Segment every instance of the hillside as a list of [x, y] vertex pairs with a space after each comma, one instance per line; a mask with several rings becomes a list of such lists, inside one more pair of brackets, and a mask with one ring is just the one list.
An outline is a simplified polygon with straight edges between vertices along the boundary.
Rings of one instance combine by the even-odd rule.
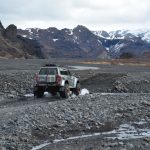
[[6, 29], [4, 28], [1, 22], [0, 23], [0, 58], [24, 58], [22, 59], [30, 58], [44, 58], [43, 55], [41, 51], [41, 47], [37, 41], [35, 40], [31, 40], [18, 35], [17, 34], [17, 27], [14, 25], [13, 24], [8, 26]]

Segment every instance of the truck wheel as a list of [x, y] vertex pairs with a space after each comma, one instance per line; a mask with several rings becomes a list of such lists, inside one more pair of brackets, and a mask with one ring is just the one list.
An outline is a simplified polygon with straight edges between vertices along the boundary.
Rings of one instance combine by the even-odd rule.
[[63, 98], [67, 99], [69, 96], [70, 91], [69, 84], [65, 84], [63, 91], [60, 92], [60, 96]]
[[44, 96], [44, 91], [38, 88], [36, 89], [38, 90], [34, 91], [34, 96], [38, 98], [40, 98]]
[[57, 92], [50, 92], [52, 96], [56, 96], [57, 94]]
[[81, 88], [80, 83], [77, 83], [76, 87], [73, 91], [74, 94], [78, 96], [80, 94], [81, 90]]

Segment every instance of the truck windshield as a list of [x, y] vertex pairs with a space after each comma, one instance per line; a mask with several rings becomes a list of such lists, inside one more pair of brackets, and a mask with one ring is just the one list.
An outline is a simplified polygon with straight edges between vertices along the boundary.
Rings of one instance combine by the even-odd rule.
[[41, 68], [40, 73], [39, 71], [39, 75], [57, 75], [58, 74], [57, 69], [58, 68]]

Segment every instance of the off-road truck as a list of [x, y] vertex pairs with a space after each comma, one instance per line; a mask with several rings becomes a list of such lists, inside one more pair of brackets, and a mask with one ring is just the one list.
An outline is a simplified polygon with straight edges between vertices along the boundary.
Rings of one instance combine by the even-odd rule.
[[66, 68], [58, 65], [52, 64], [48, 64], [40, 68], [39, 72], [36, 75], [35, 79], [34, 92], [34, 96], [38, 97], [36, 98], [43, 97], [45, 91], [49, 92], [53, 95], [59, 94], [61, 98], [68, 98], [71, 93], [73, 93], [77, 95], [79, 95], [80, 91], [80, 86], [79, 77], [77, 77], [71, 74], [69, 70]]

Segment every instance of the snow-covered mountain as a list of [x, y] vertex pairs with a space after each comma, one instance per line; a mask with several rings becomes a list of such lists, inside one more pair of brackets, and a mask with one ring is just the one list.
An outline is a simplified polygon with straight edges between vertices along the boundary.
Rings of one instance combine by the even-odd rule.
[[147, 42], [150, 42], [150, 30], [120, 30], [116, 31], [113, 31], [109, 33], [110, 37], [113, 38], [119, 38], [123, 39], [128, 38], [133, 38], [135, 35], [135, 37], [139, 37], [143, 40]]
[[128, 38], [141, 37], [141, 39], [145, 41], [150, 42], [150, 30], [138, 29], [140, 30], [120, 30], [108, 32], [104, 31], [93, 31], [94, 34], [100, 37], [108, 39], [124, 39]]
[[120, 30], [108, 32], [106, 31], [91, 31], [87, 28], [83, 26], [79, 25], [73, 29], [69, 29], [65, 28], [60, 30], [54, 27], [51, 27], [47, 29], [31, 28], [24, 30], [19, 29], [18, 34], [24, 37], [31, 39], [36, 39], [43, 47], [43, 54], [47, 57], [69, 57], [80, 58], [78, 57], [85, 58], [118, 58], [123, 56], [124, 57], [140, 57], [150, 52], [150, 30]]
[[[119, 30], [115, 31], [108, 32], [104, 31], [93, 31], [93, 33], [101, 38], [105, 39], [106, 42], [104, 43], [103, 44], [109, 53], [112, 57], [119, 57], [123, 54], [129, 54], [136, 57], [139, 57], [144, 54], [150, 51], [150, 30]], [[104, 44], [107, 43], [107, 45]]]
[[150, 43], [150, 30], [145, 29], [145, 30], [140, 29], [138, 30], [120, 30], [108, 32], [104, 31], [93, 31], [94, 34], [100, 37], [108, 39], [123, 39], [130, 38], [139, 37], [143, 40]]
[[19, 29], [18, 32], [18, 34], [24, 37], [26, 37], [30, 39], [35, 39], [39, 41], [39, 42], [43, 47], [43, 52], [45, 56], [45, 57], [49, 58], [50, 57], [60, 57], [79, 58], [94, 58], [98, 57], [102, 58], [106, 56], [107, 58], [107, 52], [105, 48], [102, 44], [99, 37], [95, 35], [87, 28], [83, 26], [79, 25], [73, 29], [69, 29], [65, 28], [60, 30], [54, 27], [51, 27], [47, 29], [42, 29], [34, 28], [23, 30]]

